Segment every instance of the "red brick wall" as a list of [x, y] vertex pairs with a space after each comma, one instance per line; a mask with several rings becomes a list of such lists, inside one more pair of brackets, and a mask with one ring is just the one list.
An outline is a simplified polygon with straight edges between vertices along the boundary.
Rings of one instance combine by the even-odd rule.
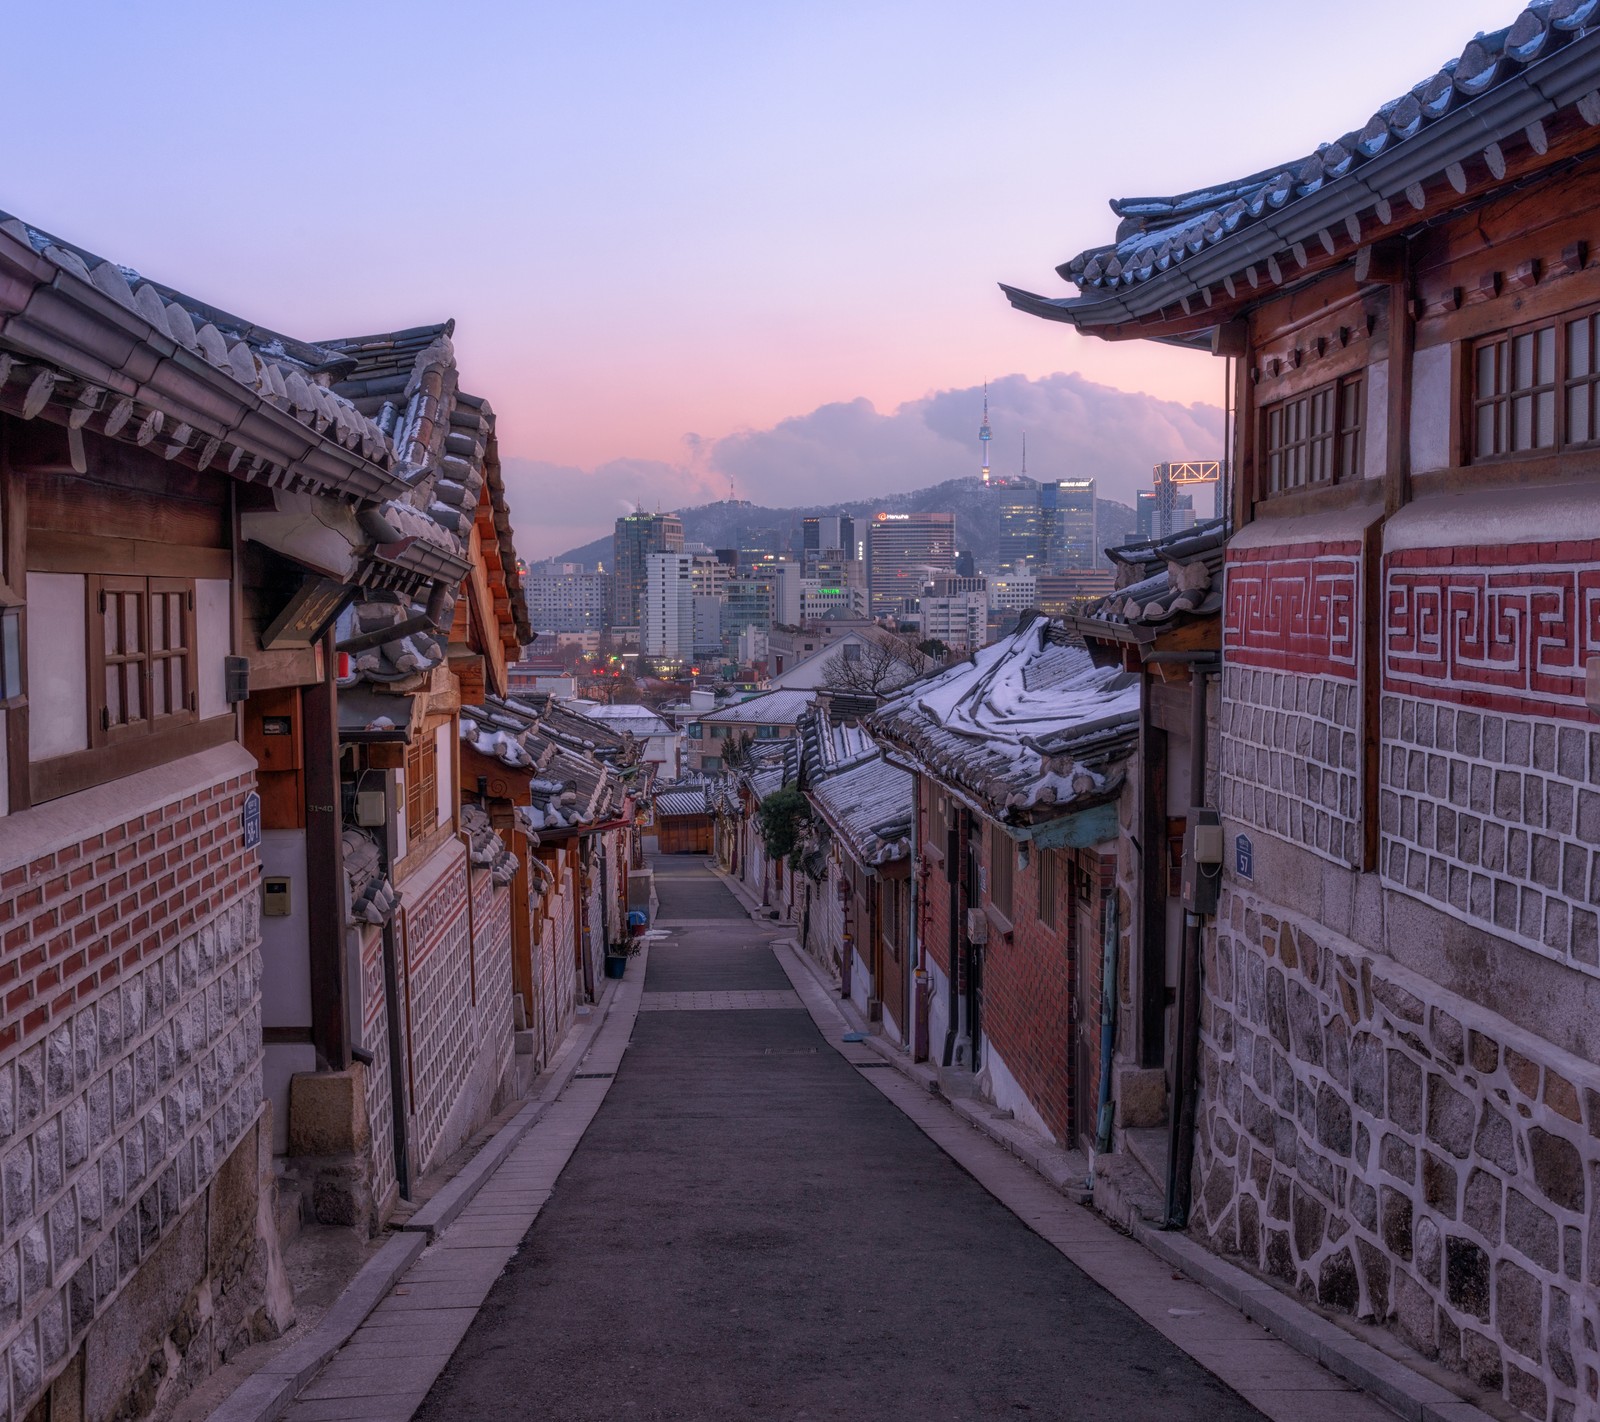
[[0, 989], [0, 1054], [43, 1036], [52, 1024], [72, 1015], [80, 1003], [141, 964], [146, 957], [189, 934], [228, 903], [256, 886], [257, 853], [243, 849], [240, 825], [244, 799], [254, 787], [254, 776], [241, 776], [133, 818], [96, 835], [0, 874]]
[[[80, 842], [58, 847], [0, 873], [0, 1111], [5, 1207], [0, 1224], [0, 1275], [22, 1263], [24, 1287], [0, 1323], [0, 1365], [12, 1380], [11, 1407], [23, 1415], [170, 1231], [212, 1184], [221, 1165], [257, 1120], [262, 1103], [257, 853], [242, 846], [241, 814], [254, 772], [224, 777], [163, 804], [152, 790], [147, 808]], [[8, 835], [60, 822], [52, 806], [10, 820]]]
[[[1063, 894], [1057, 906], [1057, 926], [1051, 929], [1038, 919], [1040, 854], [1033, 852], [1026, 867], [1014, 871], [1011, 942], [992, 928], [984, 959], [983, 1032], [1053, 1134], [1060, 1142], [1068, 1140], [1073, 1047], [1071, 1017], [1072, 952], [1067, 929], [1068, 904]], [[986, 834], [984, 846], [985, 868], [991, 848]], [[1006, 840], [1004, 850], [1014, 853], [1014, 847]]]

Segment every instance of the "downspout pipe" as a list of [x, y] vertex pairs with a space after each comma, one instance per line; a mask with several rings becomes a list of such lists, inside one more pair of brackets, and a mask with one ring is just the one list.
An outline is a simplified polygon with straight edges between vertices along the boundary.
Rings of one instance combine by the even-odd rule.
[[[1193, 910], [1185, 910], [1178, 997], [1178, 1040], [1175, 1044], [1173, 1098], [1170, 1118], [1165, 1227], [1171, 1229], [1186, 1228], [1191, 1200], [1201, 988], [1200, 941], [1203, 917]], [[1210, 666], [1197, 662], [1193, 668], [1190, 735], [1190, 804], [1203, 805], [1205, 797], [1207, 709]]]
[[425, 612], [391, 625], [355, 635], [335, 645], [335, 651], [339, 653], [354, 653], [419, 634], [438, 634], [452, 585], [444, 579], [438, 579], [432, 584]]
[[1098, 1154], [1111, 1151], [1113, 1118], [1112, 1084], [1119, 964], [1120, 916], [1118, 910], [1117, 889], [1113, 887], [1103, 918], [1102, 997], [1100, 1011], [1101, 1033], [1101, 1065], [1098, 1095], [1095, 1149]]

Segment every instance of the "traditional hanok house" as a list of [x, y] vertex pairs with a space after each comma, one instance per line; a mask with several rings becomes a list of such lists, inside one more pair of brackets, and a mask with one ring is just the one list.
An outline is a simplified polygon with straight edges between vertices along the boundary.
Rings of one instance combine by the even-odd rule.
[[799, 717], [813, 704], [817, 693], [809, 689], [791, 689], [764, 693], [731, 703], [686, 721], [684, 750], [686, 775], [715, 774], [723, 769], [733, 746], [779, 740], [792, 740]]
[[[269, 1093], [287, 1096], [286, 1174], [300, 1186], [316, 1219], [375, 1228], [418, 1176], [448, 1155], [496, 1110], [511, 1084], [510, 889], [495, 866], [474, 866], [456, 761], [460, 704], [505, 688], [506, 668], [530, 634], [517, 580], [491, 409], [459, 388], [449, 324], [293, 348], [327, 383], [327, 389], [393, 443], [398, 495], [342, 523], [324, 501], [273, 488], [256, 497], [241, 515], [259, 612], [251, 628], [263, 669], [245, 709], [246, 740], [262, 764], [266, 923], [263, 946], [271, 988], [264, 1003]], [[338, 872], [345, 834], [323, 842], [330, 813], [377, 844], [382, 888], [356, 913], [356, 882]], [[332, 699], [330, 726], [305, 662], [311, 661]]]
[[635, 860], [632, 803], [619, 769], [549, 733], [531, 707], [519, 702], [487, 697], [483, 706], [465, 708], [461, 726], [463, 779], [521, 867], [513, 892], [511, 971], [519, 1030], [529, 1033], [519, 1050], [541, 1068], [561, 1042], [580, 1003], [593, 1000], [605, 945], [624, 936], [627, 875]]
[[915, 777], [916, 968], [924, 974], [926, 1002], [912, 1004], [913, 1041], [925, 1042], [956, 1090], [977, 1090], [1060, 1144], [1074, 1144], [1093, 1128], [1100, 1057], [1099, 1026], [1084, 1009], [1097, 1002], [1106, 918], [1114, 899], [1119, 800], [1140, 724], [1138, 679], [1117, 667], [1098, 668], [1059, 626], [1037, 615], [1023, 618], [1017, 632], [918, 684], [868, 717], [867, 728]]
[[1215, 805], [1217, 679], [1220, 666], [1223, 561], [1227, 530], [1225, 520], [1215, 520], [1161, 539], [1106, 550], [1116, 570], [1117, 590], [1061, 620], [1084, 643], [1097, 665], [1118, 667], [1140, 678], [1139, 753], [1129, 764], [1128, 812], [1118, 847], [1117, 961], [1110, 979], [1118, 984], [1118, 1001], [1084, 1005], [1113, 1036], [1115, 1047], [1105, 1112], [1094, 1133], [1100, 1153], [1128, 1146], [1167, 1198], [1167, 1216], [1180, 1218], [1187, 1205], [1189, 1152], [1193, 1131], [1195, 1057], [1199, 1022], [1199, 925], [1214, 903], [1220, 868], [1185, 864], [1195, 822], [1216, 823], [1215, 814], [1193, 809]]
[[[303, 716], [285, 728], [306, 779], [306, 838], [328, 899], [317, 1018], [305, 1017], [321, 1064], [348, 1067], [355, 1042], [339, 927], [340, 802], [334, 760], [334, 658], [323, 631], [351, 592], [343, 579], [328, 587], [285, 559], [263, 580], [244, 521], [279, 502], [325, 520], [351, 584], [405, 563], [380, 506], [409, 493], [414, 472], [395, 434], [331, 387], [339, 363], [326, 351], [273, 335], [0, 214], [0, 658], [5, 771], [0, 777], [0, 983], [0, 1111], [4, 1208], [0, 1231], [0, 1409], [13, 1416], [144, 1416], [172, 1404], [174, 1391], [291, 1317], [273, 1229], [270, 1164], [276, 1112], [264, 1106], [262, 1023], [281, 986], [265, 961], [260, 867], [266, 811], [246, 699], [257, 687], [303, 685]], [[256, 626], [272, 625], [279, 640], [259, 644]]]
[[799, 786], [810, 804], [808, 859], [814, 859], [816, 873], [795, 876], [801, 894], [796, 922], [801, 946], [839, 978], [841, 990], [869, 1021], [880, 1022], [887, 1038], [909, 1048], [911, 985], [911, 836], [913, 812], [911, 774], [888, 761], [877, 744], [859, 725], [834, 725], [820, 707], [800, 721]]
[[653, 810], [658, 849], [663, 854], [711, 854], [713, 847], [713, 826], [707, 786], [703, 784], [680, 786], [663, 786], [653, 796]]
[[770, 795], [794, 782], [799, 771], [794, 740], [754, 742], [744, 749], [737, 769], [725, 772], [717, 784], [716, 802], [719, 828], [714, 831], [713, 846], [725, 868], [745, 885], [765, 909], [785, 917], [793, 898], [793, 875], [784, 859], [774, 860], [767, 855], [759, 818], [761, 803]]
[[1234, 361], [1232, 535], [1226, 565], [1218, 804], [1226, 845], [1219, 912], [1205, 936], [1194, 1230], [1324, 1305], [1392, 1325], [1405, 1340], [1537, 1418], [1595, 1415], [1600, 1398], [1600, 741], [1593, 700], [1600, 647], [1600, 410], [1600, 6], [1592, 0], [1531, 4], [1508, 29], [1472, 38], [1458, 58], [1311, 156], [1183, 197], [1120, 202], [1117, 240], [1063, 266], [1079, 294], [1054, 300], [1012, 292], [1016, 305], [1095, 335], [1187, 343]]

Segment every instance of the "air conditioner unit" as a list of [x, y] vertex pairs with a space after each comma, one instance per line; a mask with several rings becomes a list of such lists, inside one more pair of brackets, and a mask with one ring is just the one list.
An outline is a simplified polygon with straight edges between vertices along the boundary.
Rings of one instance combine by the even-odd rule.
[[984, 944], [988, 941], [989, 923], [988, 918], [982, 908], [969, 908], [966, 912], [966, 935], [969, 942], [978, 945]]

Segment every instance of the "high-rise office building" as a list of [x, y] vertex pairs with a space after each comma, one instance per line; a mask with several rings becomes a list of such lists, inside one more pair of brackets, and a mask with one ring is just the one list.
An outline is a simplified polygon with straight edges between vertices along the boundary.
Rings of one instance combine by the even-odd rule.
[[802, 551], [807, 573], [813, 573], [816, 564], [832, 550], [842, 554], [845, 561], [860, 558], [853, 517], [846, 515], [806, 517], [802, 522]]
[[955, 517], [954, 512], [878, 513], [873, 516], [867, 534], [867, 574], [872, 616], [901, 614], [915, 611], [922, 589], [932, 574], [952, 571], [955, 563]]
[[1172, 505], [1166, 516], [1167, 527], [1162, 531], [1162, 491], [1154, 490], [1139, 490], [1136, 496], [1136, 532], [1128, 541], [1147, 541], [1192, 527], [1196, 520], [1192, 493], [1172, 491], [1169, 495]]
[[613, 627], [639, 627], [648, 570], [648, 558], [655, 553], [680, 551], [684, 542], [682, 520], [675, 514], [647, 513], [643, 511], [617, 518], [614, 531], [611, 611], [610, 622]]
[[1019, 571], [1038, 562], [1041, 551], [1040, 492], [1037, 482], [1024, 476], [1014, 476], [990, 481], [991, 496], [998, 502], [1000, 523], [998, 553], [1000, 562]]
[[756, 629], [764, 634], [770, 631], [773, 625], [775, 605], [775, 583], [771, 577], [735, 578], [728, 583], [722, 614], [722, 634], [725, 645], [732, 646], [747, 629]]
[[694, 554], [680, 552], [653, 552], [647, 557], [646, 586], [642, 604], [641, 643], [645, 656], [665, 660], [679, 660], [693, 656], [694, 651], [695, 617], [693, 574]]
[[1040, 486], [1040, 517], [1044, 564], [1052, 571], [1089, 570], [1099, 565], [1096, 484], [1094, 478], [1050, 480]]
[[609, 574], [585, 571], [576, 563], [538, 564], [522, 577], [531, 626], [536, 632], [557, 634], [602, 630], [606, 624], [609, 611]]

